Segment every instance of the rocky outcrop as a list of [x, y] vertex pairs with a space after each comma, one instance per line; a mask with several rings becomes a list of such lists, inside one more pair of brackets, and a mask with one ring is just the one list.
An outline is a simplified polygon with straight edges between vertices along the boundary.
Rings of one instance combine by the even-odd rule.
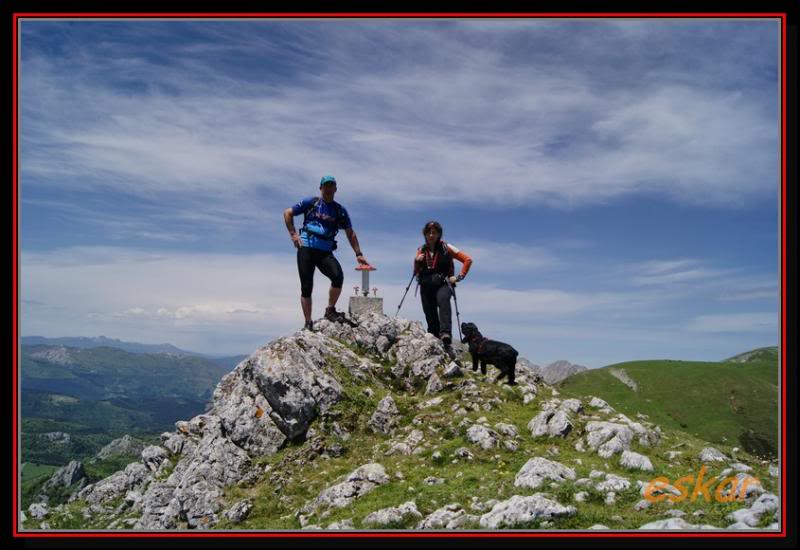
[[398, 454], [405, 455], [409, 455], [416, 452], [421, 449], [419, 445], [424, 440], [424, 435], [422, 431], [417, 429], [411, 431], [405, 439], [401, 441], [397, 441], [392, 443], [389, 449], [385, 454], [388, 455]]
[[399, 506], [382, 509], [368, 514], [362, 521], [363, 524], [378, 528], [389, 528], [407, 523], [422, 518], [422, 514], [417, 509], [415, 502], [410, 501], [404, 503]]
[[307, 514], [312, 513], [321, 507], [341, 508], [349, 505], [356, 499], [368, 493], [379, 486], [388, 483], [389, 479], [382, 464], [370, 463], [360, 467], [346, 476], [344, 480], [326, 489], [311, 503], [303, 508], [303, 513]]
[[497, 432], [485, 426], [476, 423], [467, 430], [467, 439], [472, 442], [478, 445], [483, 449], [487, 450], [497, 446], [499, 438]]
[[69, 433], [58, 431], [53, 432], [48, 432], [41, 434], [44, 439], [53, 444], [60, 445], [68, 445], [71, 441], [71, 437]]
[[130, 463], [125, 469], [86, 487], [70, 497], [70, 501], [81, 499], [92, 505], [100, 505], [121, 496], [132, 490], [139, 489], [152, 479], [153, 474], [143, 463]]
[[134, 438], [129, 435], [126, 435], [121, 438], [116, 439], [105, 446], [95, 455], [94, 460], [103, 460], [120, 457], [129, 456], [138, 456], [145, 449], [145, 443], [138, 439]]
[[536, 457], [529, 460], [520, 470], [516, 475], [514, 483], [515, 487], [524, 487], [533, 489], [537, 488], [549, 480], [557, 483], [561, 483], [568, 480], [574, 480], [576, 475], [574, 470], [556, 462], [540, 457]]
[[719, 527], [705, 524], [699, 525], [690, 524], [681, 518], [671, 518], [647, 523], [639, 527], [640, 530], [697, 530], [720, 529]]
[[704, 463], [711, 462], [724, 462], [729, 459], [722, 453], [716, 449], [712, 447], [703, 448], [699, 455], [699, 459]]
[[379, 403], [377, 409], [370, 419], [368, 423], [369, 428], [375, 432], [381, 433], [387, 435], [391, 435], [398, 424], [400, 413], [394, 401], [391, 396], [385, 396]]
[[52, 497], [64, 498], [70, 494], [80, 490], [87, 485], [87, 481], [83, 463], [76, 461], [71, 461], [65, 466], [58, 469], [44, 484], [35, 498], [38, 502], [49, 503]]
[[528, 427], [533, 437], [540, 437], [544, 436], [553, 437], [566, 437], [574, 428], [572, 415], [583, 412], [583, 407], [580, 401], [576, 399], [568, 399], [563, 401], [559, 399], [552, 399], [542, 404], [542, 411], [529, 422]]
[[653, 471], [653, 465], [649, 458], [641, 454], [630, 451], [623, 451], [620, 461], [620, 465], [626, 469], [646, 471]]
[[661, 435], [661, 430], [659, 426], [645, 425], [634, 421], [622, 414], [618, 414], [607, 421], [588, 421], [584, 429], [585, 437], [576, 444], [576, 449], [581, 450], [584, 444], [591, 450], [596, 452], [604, 459], [630, 450], [631, 443], [636, 439], [639, 444], [646, 447], [652, 447], [660, 441]]
[[230, 510], [225, 511], [224, 516], [233, 523], [240, 523], [248, 517], [253, 507], [252, 501], [250, 499], [238, 502], [229, 509]]
[[749, 527], [755, 528], [761, 520], [762, 516], [777, 513], [780, 505], [780, 500], [776, 495], [769, 493], [761, 495], [753, 502], [749, 508], [742, 508], [731, 513], [726, 517], [730, 521], [743, 524]]
[[451, 503], [436, 510], [416, 525], [416, 528], [422, 530], [438, 530], [445, 529], [449, 530], [458, 529], [464, 526], [469, 520], [477, 521], [478, 517], [468, 514], [458, 503]]
[[554, 518], [570, 516], [575, 514], [578, 510], [573, 506], [564, 506], [555, 501], [545, 497], [540, 494], [529, 496], [513, 496], [509, 499], [495, 504], [491, 511], [481, 516], [479, 522], [481, 527], [492, 529], [528, 527], [532, 522], [544, 519], [548, 520]]

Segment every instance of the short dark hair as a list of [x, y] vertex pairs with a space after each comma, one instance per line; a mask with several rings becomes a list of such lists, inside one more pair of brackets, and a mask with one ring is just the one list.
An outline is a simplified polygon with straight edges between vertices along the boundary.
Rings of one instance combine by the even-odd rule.
[[431, 228], [435, 229], [441, 236], [443, 234], [443, 230], [441, 225], [438, 221], [431, 220], [424, 225], [422, 232], [425, 236]]

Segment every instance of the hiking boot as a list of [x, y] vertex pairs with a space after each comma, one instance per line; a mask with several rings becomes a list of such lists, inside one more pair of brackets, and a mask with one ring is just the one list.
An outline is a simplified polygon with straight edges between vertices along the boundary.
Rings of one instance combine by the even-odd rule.
[[344, 312], [338, 312], [335, 310], [335, 306], [330, 306], [326, 308], [324, 318], [332, 322], [342, 322], [344, 318]]
[[445, 351], [451, 360], [456, 360], [456, 355], [454, 350], [452, 347], [452, 340], [450, 336], [446, 334], [442, 334], [441, 338]]
[[311, 320], [307, 320], [309, 321], [306, 321], [304, 326], [304, 330], [313, 331], [313, 321]]

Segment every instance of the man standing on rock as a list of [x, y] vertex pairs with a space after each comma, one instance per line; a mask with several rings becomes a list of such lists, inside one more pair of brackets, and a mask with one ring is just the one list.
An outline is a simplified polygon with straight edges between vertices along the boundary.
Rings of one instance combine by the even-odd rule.
[[[305, 321], [304, 329], [313, 330], [312, 311], [312, 294], [314, 269], [318, 268], [331, 282], [328, 304], [324, 317], [331, 321], [345, 321], [344, 313], [336, 311], [335, 306], [341, 293], [343, 282], [343, 271], [333, 252], [337, 247], [335, 237], [339, 229], [344, 230], [360, 264], [369, 265], [362, 253], [348, 214], [345, 208], [334, 200], [337, 184], [334, 176], [326, 175], [320, 181], [321, 196], [306, 198], [284, 211], [284, 219], [292, 241], [297, 249], [297, 262], [301, 285], [301, 305]], [[294, 225], [294, 216], [304, 214], [303, 227], [297, 232]]]

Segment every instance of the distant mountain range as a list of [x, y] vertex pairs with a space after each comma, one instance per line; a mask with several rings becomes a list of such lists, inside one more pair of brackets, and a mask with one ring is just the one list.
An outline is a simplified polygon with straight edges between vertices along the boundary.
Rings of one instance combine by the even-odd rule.
[[563, 360], [556, 361], [544, 367], [531, 363], [527, 358], [519, 358], [518, 364], [540, 375], [547, 384], [554, 385], [563, 381], [574, 374], [588, 370], [585, 366], [570, 363], [569, 361]]
[[201, 357], [206, 358], [219, 365], [232, 369], [248, 355], [219, 356], [184, 350], [168, 343], [156, 344], [145, 344], [134, 342], [128, 342], [103, 336], [95, 337], [66, 337], [50, 338], [39, 336], [26, 336], [21, 339], [22, 346], [34, 346], [38, 345], [51, 346], [61, 346], [80, 349], [91, 349], [103, 347], [113, 348], [132, 353], [155, 354], [167, 354], [179, 356]]
[[168, 343], [156, 344], [145, 344], [133, 342], [128, 342], [103, 336], [95, 337], [68, 337], [50, 338], [39, 336], [23, 336], [22, 345], [32, 346], [36, 345], [61, 346], [84, 349], [103, 347], [110, 347], [133, 353], [167, 353], [192, 356], [207, 356], [204, 354], [184, 350]]
[[[61, 342], [79, 340], [85, 345], [96, 344], [92, 347], [72, 347], [59, 343], [55, 345], [33, 345], [23, 342], [21, 360], [22, 453], [25, 461], [49, 464], [62, 464], [71, 459], [92, 454], [112, 439], [127, 434], [146, 436], [173, 429], [175, 420], [202, 413], [219, 381], [243, 358], [211, 358], [196, 354], [189, 354], [169, 345], [144, 347], [148, 349], [159, 348], [157, 353], [130, 352], [119, 348], [98, 345], [111, 339], [53, 339]], [[55, 435], [70, 434], [69, 438]]]

